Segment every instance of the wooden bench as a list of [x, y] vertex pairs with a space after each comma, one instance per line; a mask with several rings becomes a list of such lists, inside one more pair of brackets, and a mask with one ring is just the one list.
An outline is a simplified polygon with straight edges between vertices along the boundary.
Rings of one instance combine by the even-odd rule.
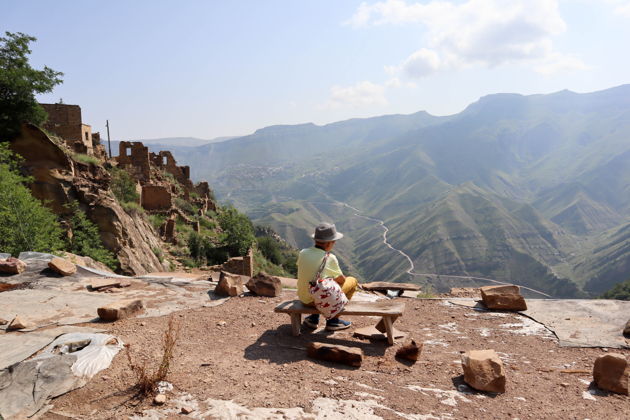
[[[356, 316], [381, 316], [382, 318], [375, 327], [379, 331], [387, 335], [387, 340], [390, 345], [394, 345], [394, 333], [393, 324], [398, 317], [402, 316], [405, 306], [403, 302], [389, 301], [366, 302], [350, 301], [339, 315]], [[319, 313], [316, 308], [304, 305], [301, 301], [297, 300], [281, 302], [273, 311], [277, 313], [286, 313], [290, 315], [293, 335], [299, 337], [302, 319], [301, 318], [302, 314], [315, 314]]]

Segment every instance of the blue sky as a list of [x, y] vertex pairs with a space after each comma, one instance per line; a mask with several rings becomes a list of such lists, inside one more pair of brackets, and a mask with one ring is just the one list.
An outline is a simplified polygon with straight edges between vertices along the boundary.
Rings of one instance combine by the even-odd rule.
[[435, 115], [455, 114], [480, 97], [496, 92], [545, 93], [566, 89], [584, 93], [630, 82], [630, 0], [389, 0], [377, 1], [329, 0], [309, 1], [271, 0], [189, 1], [68, 1], [0, 0], [0, 30], [26, 33], [37, 37], [31, 60], [36, 67], [45, 65], [65, 73], [64, 82], [51, 94], [40, 97], [41, 102], [63, 102], [82, 105], [84, 121], [103, 134], [105, 119], [109, 119], [114, 139], [129, 139], [190, 136], [208, 139], [219, 136], [247, 134], [268, 125], [313, 122], [320, 124], [351, 118], [425, 110]]

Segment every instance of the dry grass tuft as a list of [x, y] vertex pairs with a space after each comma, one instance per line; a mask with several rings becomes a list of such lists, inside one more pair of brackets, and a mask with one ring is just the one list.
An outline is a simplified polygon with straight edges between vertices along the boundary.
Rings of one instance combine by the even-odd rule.
[[174, 355], [174, 351], [179, 335], [179, 325], [175, 322], [172, 316], [169, 319], [168, 324], [163, 336], [161, 361], [156, 369], [152, 369], [148, 366], [146, 358], [142, 363], [134, 363], [131, 354], [130, 345], [126, 345], [126, 353], [129, 366], [135, 377], [135, 382], [133, 386], [137, 391], [139, 395], [145, 396], [155, 394], [159, 382], [165, 380], [169, 372]]

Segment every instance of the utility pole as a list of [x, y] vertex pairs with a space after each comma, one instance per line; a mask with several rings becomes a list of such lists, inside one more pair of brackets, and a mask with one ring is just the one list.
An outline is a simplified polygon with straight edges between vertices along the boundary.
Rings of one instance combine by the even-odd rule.
[[108, 139], [108, 143], [109, 155], [111, 159], [112, 157], [111, 146], [110, 137], [109, 124], [108, 120], [106, 120], [107, 134]]

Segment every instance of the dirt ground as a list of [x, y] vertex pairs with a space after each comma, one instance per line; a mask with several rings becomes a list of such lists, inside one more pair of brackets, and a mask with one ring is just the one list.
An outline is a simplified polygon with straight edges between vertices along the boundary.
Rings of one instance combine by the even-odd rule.
[[[52, 409], [41, 417], [46, 420], [79, 419], [171, 418], [244, 418], [471, 419], [629, 419], [630, 397], [603, 392], [591, 385], [593, 363], [596, 357], [612, 350], [593, 348], [560, 348], [554, 335], [538, 323], [517, 314], [498, 312], [483, 312], [437, 299], [402, 299], [406, 305], [405, 314], [394, 325], [424, 346], [418, 363], [407, 366], [393, 357], [402, 340], [389, 348], [385, 342], [363, 340], [352, 336], [354, 328], [376, 324], [377, 318], [347, 317], [356, 324], [350, 330], [328, 333], [322, 330], [292, 337], [288, 314], [275, 314], [272, 309], [281, 301], [295, 298], [295, 291], [285, 290], [282, 298], [236, 297], [217, 307], [183, 311], [174, 314], [180, 333], [169, 381], [173, 387], [164, 406], [153, 406], [151, 399], [135, 400], [132, 388], [133, 380], [123, 349], [108, 369], [99, 373], [84, 387], [52, 400]], [[495, 349], [506, 367], [507, 393], [496, 395], [473, 391], [463, 381], [460, 352], [475, 349]], [[157, 362], [168, 317], [128, 319], [105, 325], [106, 330], [127, 343], [134, 358], [146, 357]], [[308, 359], [304, 348], [311, 340], [363, 348], [365, 356], [360, 369]], [[187, 415], [179, 413], [185, 404], [194, 411]], [[629, 357], [630, 350], [613, 350]]]

